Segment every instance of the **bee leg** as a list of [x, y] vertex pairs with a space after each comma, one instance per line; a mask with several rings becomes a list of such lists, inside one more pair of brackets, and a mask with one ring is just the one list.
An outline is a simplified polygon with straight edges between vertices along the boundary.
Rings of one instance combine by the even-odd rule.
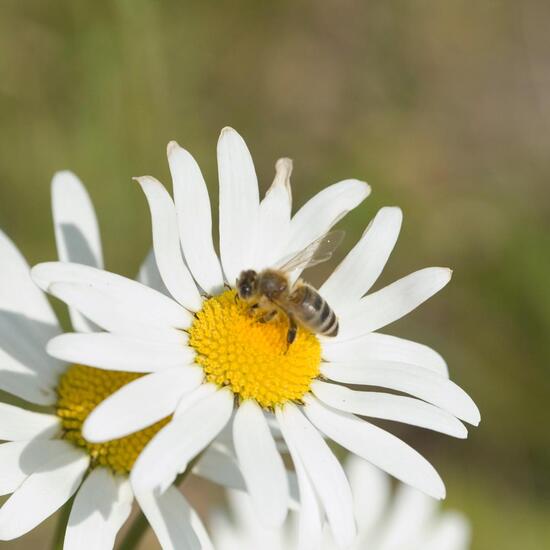
[[277, 315], [278, 311], [275, 309], [266, 313], [260, 317], [259, 322], [264, 323], [266, 323], [270, 321]]
[[255, 313], [255, 309], [256, 311], [259, 306], [259, 303], [255, 303], [251, 305], [250, 305], [247, 311], [247, 313], [249, 316], [253, 316]]
[[292, 315], [288, 315], [289, 325], [289, 326], [287, 334], [287, 340], [288, 348], [295, 341], [298, 327], [294, 318]]

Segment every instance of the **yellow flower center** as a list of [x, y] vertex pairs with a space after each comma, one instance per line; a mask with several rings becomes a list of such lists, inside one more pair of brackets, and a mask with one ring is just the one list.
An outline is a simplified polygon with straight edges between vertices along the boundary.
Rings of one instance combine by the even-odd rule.
[[102, 401], [123, 386], [141, 376], [140, 374], [114, 371], [108, 371], [80, 365], [73, 365], [67, 369], [61, 378], [58, 387], [57, 415], [62, 419], [63, 438], [85, 449], [91, 455], [92, 463], [109, 467], [113, 472], [121, 474], [129, 473], [138, 455], [153, 436], [168, 422], [169, 418], [164, 419], [145, 429], [120, 439], [98, 444], [90, 443], [83, 438], [81, 431], [83, 423], [92, 410]]
[[320, 374], [321, 348], [317, 336], [300, 327], [296, 339], [291, 345], [287, 346], [288, 321], [283, 314], [266, 323], [259, 322], [257, 314], [251, 314], [248, 303], [236, 298], [236, 291], [230, 290], [205, 301], [189, 331], [189, 342], [197, 354], [195, 361], [204, 368], [207, 381], [222, 386], [227, 386], [243, 400], [251, 398], [264, 408], [271, 408], [289, 401], [300, 401], [309, 390], [311, 382]]

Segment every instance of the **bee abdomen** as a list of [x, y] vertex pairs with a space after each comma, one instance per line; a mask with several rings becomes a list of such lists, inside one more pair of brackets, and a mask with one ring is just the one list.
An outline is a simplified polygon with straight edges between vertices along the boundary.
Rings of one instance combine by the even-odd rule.
[[293, 297], [296, 304], [300, 306], [298, 309], [299, 313], [298, 318], [304, 325], [315, 333], [327, 336], [336, 336], [338, 332], [338, 321], [334, 312], [329, 305], [316, 290], [307, 285], [303, 285], [298, 289]]
[[320, 323], [318, 333], [327, 336], [336, 336], [338, 332], [338, 321], [335, 313], [330, 307], [325, 300], [320, 316]]

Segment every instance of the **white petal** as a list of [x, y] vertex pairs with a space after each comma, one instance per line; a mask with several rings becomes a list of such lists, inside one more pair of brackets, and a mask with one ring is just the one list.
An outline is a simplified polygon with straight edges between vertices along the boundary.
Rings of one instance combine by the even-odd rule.
[[320, 547], [323, 535], [323, 514], [314, 487], [297, 452], [293, 456], [293, 461], [295, 466], [299, 488], [299, 514], [298, 537], [298, 550], [316, 550]]
[[467, 431], [463, 424], [451, 414], [435, 406], [414, 398], [377, 392], [357, 391], [338, 385], [314, 380], [311, 387], [316, 397], [329, 406], [342, 411], [370, 417], [400, 422], [421, 427], [460, 438], [467, 438]]
[[148, 176], [136, 178], [140, 184], [147, 198], [151, 213], [155, 256], [158, 268], [165, 286], [178, 302], [191, 311], [197, 311], [201, 308], [202, 302], [199, 292], [186, 265], [183, 260], [179, 239], [178, 224], [175, 207], [171, 197], [162, 184], [153, 178]]
[[[52, 283], [49, 288], [50, 294], [84, 312], [88, 318], [105, 330], [121, 335], [133, 336], [135, 338], [142, 338], [148, 341], [177, 343], [182, 344], [187, 340], [180, 328], [171, 327], [166, 324], [153, 325], [148, 318], [144, 317], [144, 311], [135, 304], [128, 308], [125, 303], [117, 303], [109, 288], [96, 285], [90, 286], [80, 283], [62, 283]], [[173, 304], [180, 306], [173, 300]], [[138, 318], [140, 314], [142, 318]]]
[[28, 369], [20, 368], [19, 372], [15, 370], [14, 364], [9, 364], [9, 368], [6, 368], [5, 354], [0, 349], [0, 362], [3, 366], [3, 370], [0, 370], [0, 389], [27, 401], [39, 405], [54, 405], [57, 400], [57, 394], [55, 388], [55, 383], [35, 372], [29, 371]]
[[193, 468], [192, 472], [196, 475], [213, 482], [226, 488], [244, 491], [246, 487], [241, 471], [235, 457], [229, 451], [226, 447], [219, 445], [217, 440], [203, 452], [199, 460]]
[[356, 455], [349, 454], [345, 463], [345, 471], [351, 486], [354, 500], [354, 507], [359, 534], [369, 533], [376, 528], [377, 523], [384, 517], [386, 506], [390, 500], [391, 490], [390, 477], [381, 470]]
[[313, 396], [306, 396], [305, 412], [313, 424], [327, 436], [353, 453], [376, 465], [400, 480], [419, 489], [436, 498], [444, 498], [445, 490], [442, 480], [430, 463], [416, 451], [395, 436], [373, 425], [350, 414], [340, 412], [333, 409], [329, 409], [321, 404]]
[[[36, 265], [32, 270], [32, 275], [36, 283], [43, 288], [49, 291], [53, 283], [58, 284], [67, 283], [84, 288], [91, 293], [95, 290], [94, 299], [104, 295], [104, 299], [110, 306], [109, 313], [114, 316], [126, 320], [126, 324], [136, 323], [154, 327], [162, 327], [185, 328], [189, 327], [193, 318], [189, 312], [173, 300], [155, 290], [130, 279], [105, 271], [78, 264], [70, 264], [58, 262], [52, 262]], [[93, 307], [83, 300], [83, 304], [78, 304], [82, 309], [87, 308], [83, 312], [88, 316], [88, 309], [93, 312]], [[102, 319], [103, 323], [109, 325], [108, 321]]]
[[18, 441], [5, 443], [0, 446], [0, 495], [7, 494], [14, 492], [28, 476], [35, 472], [44, 470], [45, 466], [55, 458], [64, 453], [67, 443], [60, 440], [51, 440], [38, 438], [28, 441]]
[[[54, 175], [51, 186], [53, 219], [58, 256], [61, 261], [79, 263], [103, 269], [103, 258], [100, 234], [95, 211], [91, 200], [83, 184], [75, 174], [69, 171], [61, 171]], [[94, 327], [77, 311], [70, 307], [69, 312], [74, 330], [80, 332], [90, 332]]]
[[201, 544], [192, 527], [192, 510], [185, 498], [177, 488], [171, 486], [161, 495], [150, 493], [135, 492], [136, 499], [152, 527], [163, 550], [201, 550]]
[[230, 128], [224, 128], [221, 133], [217, 148], [219, 183], [219, 231], [221, 260], [226, 279], [232, 285], [243, 269], [250, 268], [254, 262], [255, 243], [259, 201], [258, 184], [255, 170], [251, 155], [242, 137], [234, 130]]
[[424, 548], [424, 530], [428, 528], [436, 510], [437, 501], [411, 487], [400, 485], [394, 499], [393, 505], [387, 514], [385, 523], [379, 534], [380, 547], [384, 550], [407, 547], [418, 548]]
[[185, 366], [167, 369], [144, 376], [130, 382], [108, 397], [93, 410], [84, 422], [82, 432], [84, 437], [91, 442], [98, 443], [120, 438], [145, 428], [173, 413], [181, 396], [199, 386], [204, 376], [202, 369], [198, 367]]
[[75, 498], [69, 517], [63, 546], [64, 550], [80, 550], [84, 548], [88, 550], [108, 550], [113, 548], [116, 536], [121, 527], [129, 516], [132, 508], [133, 495], [128, 478], [124, 476], [114, 476], [107, 468], [95, 467], [90, 473], [83, 483]]
[[60, 419], [54, 415], [47, 414], [30, 411], [22, 408], [4, 403], [0, 403], [0, 440], [15, 441], [26, 440], [36, 438], [49, 438], [56, 434], [60, 427]]
[[290, 235], [287, 247], [288, 254], [300, 251], [307, 245], [327, 232], [351, 210], [360, 204], [370, 193], [370, 186], [364, 182], [357, 180], [351, 179], [339, 182], [324, 189], [308, 201], [305, 205], [301, 207], [291, 220], [290, 227]]
[[308, 475], [299, 453], [293, 442], [289, 440], [287, 443], [295, 469], [295, 481], [289, 476], [291, 484], [291, 493], [295, 488], [292, 487], [293, 483], [297, 484], [299, 496], [296, 498], [299, 517], [298, 526], [298, 550], [316, 550], [321, 547], [323, 532], [323, 512], [321, 508], [311, 480]]
[[0, 540], [11, 540], [20, 536], [31, 530], [52, 514], [68, 500], [77, 491], [89, 463], [89, 456], [68, 443], [60, 441], [56, 443], [64, 443], [63, 450], [43, 464], [41, 470], [30, 475], [4, 504], [0, 510]]
[[179, 229], [179, 236], [187, 264], [193, 276], [199, 285], [209, 294], [217, 294], [223, 289], [223, 277], [219, 260], [215, 251], [212, 236], [211, 206], [207, 187], [199, 167], [194, 158], [174, 141], [168, 144], [167, 153], [173, 184], [173, 191]]
[[346, 548], [352, 543], [355, 536], [355, 531], [352, 496], [350, 488], [342, 467], [320, 434], [304, 416], [294, 404], [286, 404], [283, 408], [277, 409], [276, 414], [285, 439], [293, 455], [298, 454], [321, 502], [327, 516], [335, 540], [340, 547]]
[[381, 273], [397, 240], [402, 220], [402, 211], [396, 207], [385, 207], [380, 210], [367, 228], [360, 240], [321, 287], [320, 292], [334, 310], [340, 314], [344, 312], [364, 295], [376, 281]]
[[0, 444], [0, 495], [5, 495], [14, 492], [31, 473], [22, 468], [21, 463], [21, 456], [29, 442], [27, 441], [16, 441]]
[[0, 387], [5, 390], [27, 400], [41, 405], [52, 404], [53, 390], [59, 374], [63, 369], [63, 365], [55, 359], [48, 357], [44, 350], [47, 341], [61, 332], [52, 308], [43, 293], [37, 288], [30, 276], [30, 269], [26, 261], [6, 235], [0, 231], [0, 363], [2, 367], [0, 374]]
[[290, 182], [290, 177], [292, 170], [292, 160], [285, 158], [280, 158], [276, 164], [276, 176], [259, 207], [258, 230], [258, 236], [256, 244], [255, 263], [252, 267], [259, 271], [267, 267], [272, 266], [284, 255], [289, 236], [292, 201]]
[[[229, 510], [232, 520], [230, 527], [235, 536], [225, 540], [216, 545], [217, 550], [242, 550], [246, 549], [253, 550], [281, 550], [285, 548], [283, 545], [283, 529], [279, 529], [267, 528], [258, 522], [257, 515], [253, 502], [247, 493], [239, 491], [227, 491], [226, 495], [229, 505]], [[238, 545], [230, 547], [230, 543]], [[221, 535], [227, 534], [227, 531]]]
[[190, 516], [190, 520], [191, 526], [200, 543], [200, 550], [215, 550], [211, 540], [209, 535], [201, 519], [195, 510], [191, 507]]
[[450, 280], [452, 271], [446, 268], [433, 267], [420, 270], [409, 275], [363, 298], [344, 315], [340, 317], [340, 329], [337, 339], [341, 341], [357, 337], [372, 332], [397, 320], [409, 313], [444, 287]]
[[408, 340], [389, 335], [377, 333], [370, 333], [349, 341], [337, 342], [327, 339], [322, 342], [323, 352], [323, 358], [327, 361], [332, 361], [336, 362], [372, 360], [406, 363], [426, 368], [443, 375], [448, 376], [448, 369], [445, 361], [441, 355], [427, 346]]
[[288, 507], [288, 483], [284, 465], [262, 410], [255, 401], [247, 400], [242, 402], [236, 412], [233, 427], [235, 449], [242, 473], [252, 500], [252, 504], [258, 515], [260, 522], [266, 527], [280, 527], [285, 519]]
[[15, 245], [4, 233], [0, 231], [0, 275], [0, 309], [6, 313], [18, 314], [22, 321], [26, 320], [28, 335], [37, 338], [37, 343], [28, 341], [30, 345], [40, 348], [41, 344], [60, 332], [58, 321], [46, 297], [36, 286], [31, 278], [28, 264]]
[[379, 361], [371, 361], [363, 363], [350, 362], [342, 363], [324, 363], [321, 367], [321, 373], [329, 379], [350, 384], [355, 384], [384, 387], [409, 394], [424, 400], [453, 414], [457, 417], [473, 425], [478, 425], [480, 420], [479, 410], [471, 398], [457, 385], [445, 377], [425, 368], [409, 364]]
[[131, 372], [152, 372], [172, 367], [187, 365], [192, 363], [195, 355], [194, 351], [186, 345], [187, 335], [182, 332], [181, 336], [182, 342], [164, 342], [150, 341], [130, 336], [103, 333], [86, 334], [70, 333], [61, 335], [50, 341], [47, 347], [48, 353], [58, 358], [71, 363], [77, 363], [110, 370], [117, 370]]
[[170, 295], [163, 282], [160, 273], [159, 273], [153, 249], [151, 249], [145, 259], [142, 263], [136, 278], [136, 280], [142, 284], [152, 288], [165, 295], [168, 296]]
[[430, 526], [429, 531], [423, 543], [424, 550], [467, 550], [470, 548], [471, 530], [469, 523], [465, 517], [458, 513], [454, 512], [446, 512], [440, 516], [435, 524]]
[[189, 408], [185, 413], [175, 417], [172, 421], [155, 435], [144, 449], [136, 461], [131, 476], [133, 485], [139, 492], [154, 490], [158, 488], [162, 491], [171, 484], [177, 475], [185, 470], [189, 461], [205, 448], [216, 436], [230, 419], [233, 407], [233, 395], [228, 389], [223, 389], [207, 396]]

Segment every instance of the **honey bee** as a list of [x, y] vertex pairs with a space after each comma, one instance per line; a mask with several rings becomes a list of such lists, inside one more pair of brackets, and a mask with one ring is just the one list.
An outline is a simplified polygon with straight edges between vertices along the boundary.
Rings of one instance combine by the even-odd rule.
[[333, 337], [337, 335], [339, 327], [338, 320], [333, 310], [315, 288], [299, 279], [292, 284], [292, 274], [328, 260], [344, 237], [344, 231], [333, 231], [326, 234], [311, 243], [304, 249], [283, 261], [281, 265], [258, 272], [254, 270], [243, 270], [236, 282], [238, 297], [248, 302], [252, 311], [258, 309], [262, 312], [260, 322], [268, 322], [280, 313], [285, 314], [288, 320], [287, 342], [289, 346], [295, 341], [299, 324], [316, 334]]

